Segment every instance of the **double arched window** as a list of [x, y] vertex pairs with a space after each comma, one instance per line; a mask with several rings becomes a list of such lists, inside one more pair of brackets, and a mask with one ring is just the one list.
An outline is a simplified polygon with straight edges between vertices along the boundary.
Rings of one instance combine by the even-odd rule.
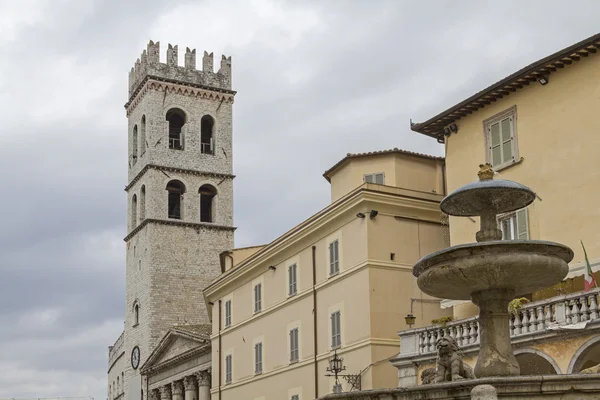
[[166, 117], [167, 122], [168, 126], [169, 144], [169, 148], [172, 149], [183, 150], [184, 147], [183, 142], [183, 127], [186, 122], [186, 115], [181, 109], [177, 108], [172, 108], [167, 112]]
[[181, 181], [175, 180], [171, 180], [167, 185], [166, 189], [168, 192], [168, 218], [178, 219], [182, 219], [182, 200], [185, 193], [185, 185]]

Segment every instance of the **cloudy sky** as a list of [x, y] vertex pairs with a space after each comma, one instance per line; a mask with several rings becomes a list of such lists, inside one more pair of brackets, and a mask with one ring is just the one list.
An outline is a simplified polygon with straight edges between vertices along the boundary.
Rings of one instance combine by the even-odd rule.
[[495, 3], [478, 1], [336, 1], [218, 0], [212, 1], [142, 0], [0, 0], [0, 208], [4, 210], [0, 233], [0, 398], [74, 396], [106, 397], [107, 346], [113, 343], [123, 329], [126, 201], [127, 123], [123, 105], [127, 99], [127, 73], [149, 39], [176, 44], [232, 56], [234, 89], [238, 91], [234, 111], [234, 149], [236, 246], [267, 243], [329, 203], [329, 187], [321, 174], [347, 153], [396, 147], [442, 156], [440, 145], [409, 130], [409, 120], [421, 121], [527, 64], [599, 31], [600, 4], [595, 1], [504, 1]]

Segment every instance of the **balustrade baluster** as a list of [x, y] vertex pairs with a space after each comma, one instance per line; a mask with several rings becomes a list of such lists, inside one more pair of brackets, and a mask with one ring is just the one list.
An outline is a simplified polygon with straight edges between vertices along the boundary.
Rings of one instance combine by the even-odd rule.
[[464, 342], [467, 345], [471, 343], [473, 337], [473, 333], [472, 322], [467, 322], [466, 325], [466, 336]]
[[423, 332], [419, 332], [418, 335], [417, 353], [421, 354], [423, 352], [422, 349], [424, 337], [423, 336]]
[[522, 331], [523, 333], [527, 333], [530, 332], [530, 325], [529, 320], [530, 322], [528, 310], [524, 309], [522, 313], [523, 317], [522, 322], [523, 326]]
[[431, 350], [431, 344], [432, 334], [430, 331], [426, 331], [426, 352], [430, 352]]
[[572, 307], [572, 319], [573, 323], [577, 323], [581, 321], [579, 307], [576, 300], [571, 300]]
[[516, 315], [514, 315], [510, 318], [509, 325], [509, 335], [510, 337], [514, 336], [515, 325]]
[[475, 328], [475, 337], [476, 339], [474, 343], [479, 343], [480, 339], [479, 330], [479, 324], [478, 320], [474, 322]]
[[585, 321], [589, 320], [589, 310], [587, 302], [588, 300], [588, 296], [584, 296], [579, 299], [581, 304], [581, 321]]
[[545, 319], [545, 328], [549, 327], [548, 326], [552, 321], [552, 309], [553, 305], [551, 304], [549, 304], [545, 309], [546, 311], [544, 319]]
[[536, 309], [537, 313], [537, 317], [536, 315], [537, 320], [536, 331], [540, 331], [544, 330], [545, 325], [544, 322], [544, 317], [543, 306], [538, 306]]
[[590, 297], [590, 319], [593, 320], [598, 319], [598, 306], [596, 298], [596, 294], [592, 294]]
[[566, 324], [569, 325], [573, 322], [573, 312], [571, 308], [571, 303], [569, 300], [565, 300], [564, 305], [565, 306]]
[[519, 335], [522, 334], [522, 312], [518, 311], [515, 314], [515, 320], [514, 324], [515, 328], [514, 333], [515, 335]]

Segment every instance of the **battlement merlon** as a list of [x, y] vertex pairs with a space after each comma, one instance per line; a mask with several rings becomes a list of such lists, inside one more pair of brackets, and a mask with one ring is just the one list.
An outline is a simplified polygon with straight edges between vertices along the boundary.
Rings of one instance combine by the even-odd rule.
[[200, 85], [220, 89], [231, 90], [231, 57], [222, 56], [220, 68], [215, 74], [213, 67], [213, 53], [208, 54], [205, 50], [202, 60], [202, 70], [196, 69], [196, 50], [186, 49], [183, 66], [178, 65], [178, 46], [168, 45], [166, 59], [166, 63], [160, 63], [160, 42], [156, 42], [150, 41], [147, 46], [129, 73], [129, 98], [135, 93], [141, 83], [149, 76], [196, 85]]

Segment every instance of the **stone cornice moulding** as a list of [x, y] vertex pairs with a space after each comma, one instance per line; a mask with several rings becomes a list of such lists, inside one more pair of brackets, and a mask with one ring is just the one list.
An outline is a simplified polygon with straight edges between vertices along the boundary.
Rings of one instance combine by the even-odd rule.
[[[173, 327], [165, 334], [148, 357], [140, 369], [141, 374], [153, 370], [162, 365], [171, 361], [179, 356], [156, 365], [152, 365], [155, 360], [178, 338], [184, 338], [198, 343], [198, 346], [203, 348], [207, 343], [210, 348], [210, 338], [206, 338], [196, 334], [179, 330], [175, 327]], [[198, 349], [197, 347], [181, 354], [183, 355]]]
[[[270, 261], [294, 245], [313, 235], [332, 221], [345, 216], [348, 220], [344, 224], [354, 219], [357, 208], [370, 201], [374, 203], [405, 207], [412, 210], [412, 215], [405, 217], [415, 219], [422, 219], [426, 221], [439, 221], [440, 211], [438, 201], [407, 197], [401, 194], [371, 190], [365, 183], [344, 197], [326, 207], [275, 240], [237, 266], [227, 271], [210, 284], [204, 291], [205, 298], [211, 301], [217, 298], [217, 293], [234, 280], [240, 279], [243, 275], [251, 273], [253, 269]], [[324, 233], [317, 239], [311, 241], [311, 243], [317, 242], [339, 228], [337, 226], [333, 229]], [[437, 219], [433, 218], [433, 214], [438, 215]]]
[[174, 93], [186, 95], [192, 97], [200, 97], [217, 101], [226, 101], [232, 105], [236, 91], [189, 83], [181, 82], [174, 80], [152, 76], [147, 76], [132, 95], [129, 100], [124, 106], [126, 110], [127, 117], [129, 117], [134, 108], [138, 105], [148, 91], [153, 90], [162, 92], [166, 91], [170, 93]]
[[235, 227], [220, 225], [213, 224], [209, 223], [195, 223], [176, 220], [147, 219], [146, 219], [145, 219], [123, 239], [126, 243], [141, 230], [147, 225], [151, 223], [162, 225], [181, 226], [187, 227], [195, 229], [199, 232], [201, 229], [218, 230], [234, 231], [237, 229]]
[[161, 166], [154, 164], [146, 164], [136, 175], [124, 189], [127, 192], [135, 185], [148, 170], [152, 169], [165, 172], [188, 174], [199, 176], [202, 175], [210, 176], [223, 179], [234, 179], [236, 175], [229, 174], [225, 174], [213, 172], [206, 172], [195, 170], [163, 166]]

